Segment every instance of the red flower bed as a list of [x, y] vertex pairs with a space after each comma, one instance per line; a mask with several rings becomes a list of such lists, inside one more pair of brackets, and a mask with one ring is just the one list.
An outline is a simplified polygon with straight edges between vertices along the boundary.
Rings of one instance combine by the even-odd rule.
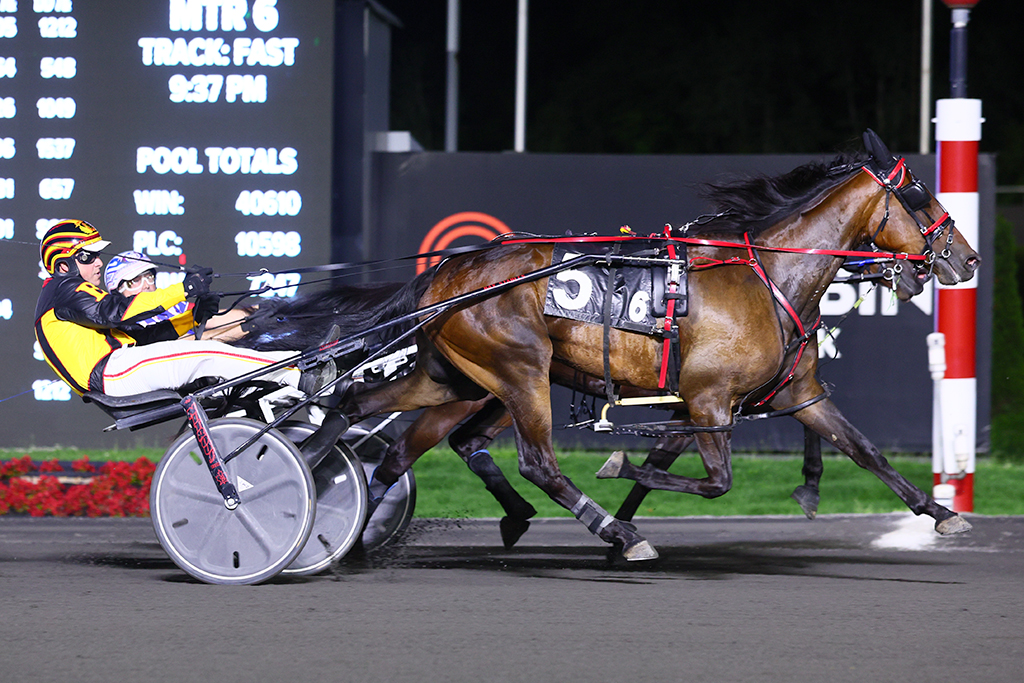
[[149, 490], [155, 465], [147, 458], [140, 458], [133, 463], [121, 462], [108, 462], [101, 465], [98, 472], [84, 483], [62, 483], [57, 476], [72, 476], [78, 473], [96, 473], [97, 467], [85, 457], [72, 463], [69, 472], [56, 459], [35, 465], [28, 455], [21, 458], [0, 462], [0, 514], [19, 513], [35, 516], [149, 516]]

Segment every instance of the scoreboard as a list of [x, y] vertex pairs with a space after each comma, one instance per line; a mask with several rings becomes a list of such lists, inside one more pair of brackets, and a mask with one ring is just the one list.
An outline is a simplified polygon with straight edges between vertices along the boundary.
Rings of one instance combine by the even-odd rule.
[[0, 338], [4, 339], [0, 356], [0, 445], [71, 443], [62, 433], [66, 421], [87, 420], [86, 431], [98, 431], [105, 418], [94, 407], [85, 407], [52, 373], [33, 344], [33, 312], [44, 273], [39, 262], [38, 239], [59, 218], [81, 218], [93, 223], [112, 245], [104, 257], [133, 248], [168, 266], [158, 271], [158, 287], [183, 278], [177, 267], [201, 263], [226, 276], [214, 282], [214, 290], [245, 292], [272, 286], [263, 296], [293, 296], [302, 276], [289, 270], [329, 261], [330, 247], [335, 3], [328, 0], [0, 0]]

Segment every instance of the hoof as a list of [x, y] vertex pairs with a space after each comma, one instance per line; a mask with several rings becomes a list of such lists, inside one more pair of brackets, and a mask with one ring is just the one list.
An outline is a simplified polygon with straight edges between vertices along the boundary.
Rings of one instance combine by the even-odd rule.
[[625, 546], [622, 552], [622, 557], [628, 561], [647, 561], [657, 559], [659, 555], [652, 545], [646, 540], [637, 540]]
[[935, 524], [936, 531], [941, 535], [950, 535], [969, 531], [974, 527], [959, 515], [955, 515]]
[[524, 499], [520, 499], [516, 504], [512, 504], [505, 507], [506, 517], [513, 518], [517, 520], [524, 521], [528, 520], [536, 515], [536, 509], [528, 502]]
[[812, 520], [815, 519], [820, 500], [820, 496], [818, 490], [812, 487], [805, 485], [801, 485], [796, 488], [790, 496], [797, 502], [807, 518]]
[[499, 526], [502, 539], [505, 549], [511, 549], [530, 526], [530, 521], [523, 519], [517, 519], [506, 516], [500, 519]]
[[623, 451], [614, 451], [604, 465], [596, 472], [596, 477], [600, 479], [618, 478], [623, 467], [628, 461]]

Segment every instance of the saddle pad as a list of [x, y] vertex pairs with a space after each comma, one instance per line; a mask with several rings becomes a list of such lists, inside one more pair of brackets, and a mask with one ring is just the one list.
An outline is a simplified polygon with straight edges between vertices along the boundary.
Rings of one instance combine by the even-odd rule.
[[[604, 302], [609, 278], [608, 268], [604, 266], [586, 266], [581, 268], [564, 270], [548, 278], [544, 314], [552, 316], [603, 325]], [[616, 267], [613, 296], [611, 308], [611, 325], [617, 329], [655, 335], [657, 322], [652, 312], [652, 277], [650, 269], [639, 267]], [[582, 255], [557, 246], [553, 249], [552, 263], [559, 263]]]

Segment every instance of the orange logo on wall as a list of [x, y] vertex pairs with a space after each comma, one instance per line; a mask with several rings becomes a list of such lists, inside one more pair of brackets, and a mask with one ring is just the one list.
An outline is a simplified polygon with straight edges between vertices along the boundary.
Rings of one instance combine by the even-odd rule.
[[[428, 253], [445, 249], [455, 240], [466, 236], [478, 237], [488, 241], [502, 234], [512, 232], [507, 225], [498, 219], [485, 213], [472, 211], [456, 213], [442, 220], [430, 229], [422, 241], [418, 253]], [[417, 259], [417, 275], [440, 261], [442, 256], [434, 256], [427, 258]]]

